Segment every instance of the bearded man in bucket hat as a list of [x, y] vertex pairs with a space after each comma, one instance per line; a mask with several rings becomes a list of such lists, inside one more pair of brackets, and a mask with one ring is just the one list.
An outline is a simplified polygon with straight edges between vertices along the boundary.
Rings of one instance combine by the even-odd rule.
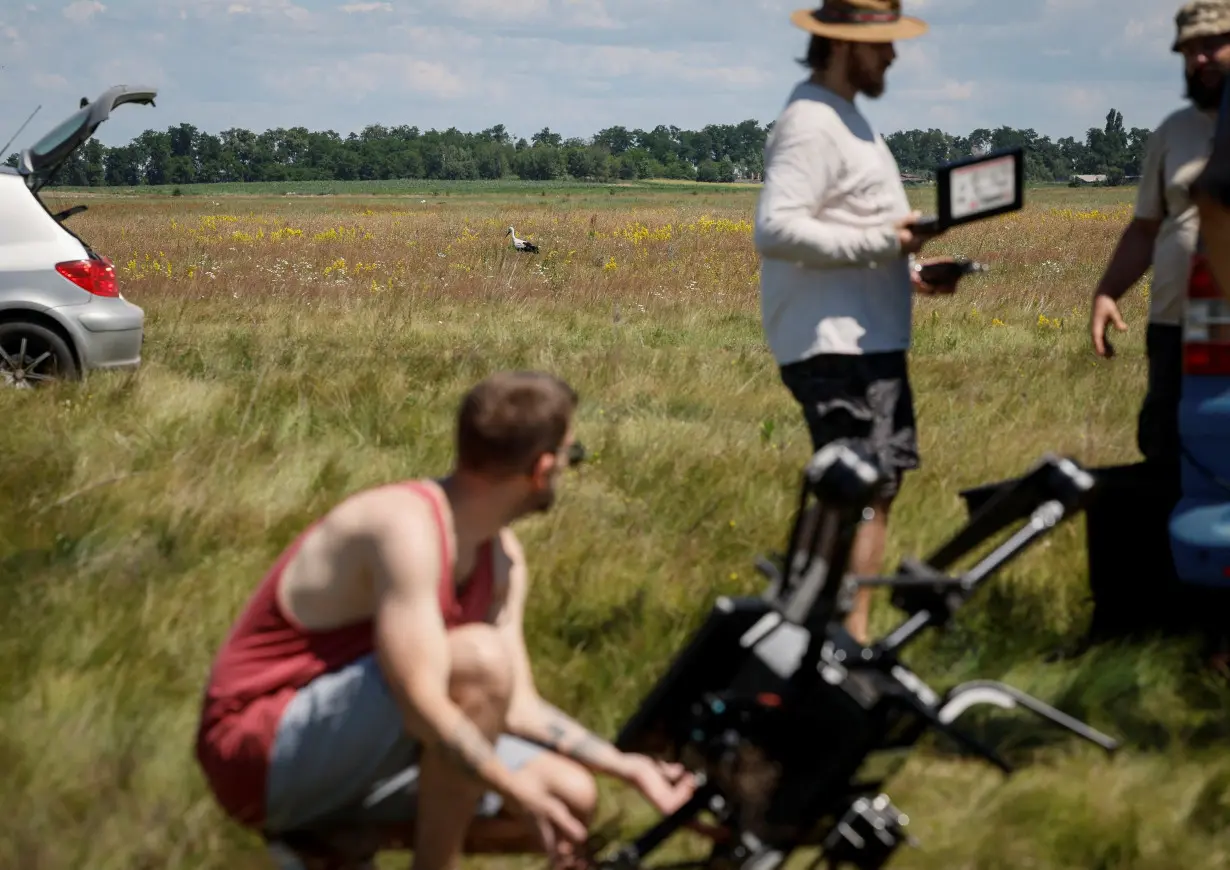
[[1120, 331], [1127, 330], [1116, 302], [1152, 267], [1153, 271], [1146, 341], [1149, 364], [1148, 385], [1138, 420], [1137, 445], [1146, 459], [1177, 480], [1179, 465], [1178, 412], [1182, 372], [1182, 330], [1188, 275], [1200, 228], [1192, 186], [1205, 167], [1213, 148], [1218, 113], [1230, 64], [1230, 0], [1192, 0], [1181, 7], [1175, 17], [1176, 34], [1171, 49], [1183, 57], [1188, 105], [1169, 114], [1149, 137], [1143, 158], [1134, 218], [1126, 228], [1094, 293], [1090, 326], [1095, 353], [1106, 356], [1105, 334], [1110, 324]]
[[[762, 324], [783, 381], [801, 407], [815, 450], [836, 441], [860, 445], [874, 455], [889, 480], [873, 502], [873, 516], [859, 527], [849, 569], [858, 576], [878, 573], [882, 566], [888, 511], [906, 471], [920, 466], [913, 404], [906, 359], [912, 332], [912, 292], [953, 292], [954, 285], [931, 286], [921, 281], [912, 259], [930, 237], [911, 230], [912, 214], [894, 155], [853, 103], [858, 94], [877, 99], [885, 91], [885, 73], [895, 58], [893, 42], [923, 36], [929, 25], [903, 13], [898, 0], [826, 0], [819, 9], [794, 11], [790, 22], [811, 36], [803, 64], [811, 75], [794, 87], [765, 147], [765, 184], [756, 211], [754, 238], [761, 261]], [[861, 589], [845, 626], [858, 641], [866, 642], [870, 589]]]

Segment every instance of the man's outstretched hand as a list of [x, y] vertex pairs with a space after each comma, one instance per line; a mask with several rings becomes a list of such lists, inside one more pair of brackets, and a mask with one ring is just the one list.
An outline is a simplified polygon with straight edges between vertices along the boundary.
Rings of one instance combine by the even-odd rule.
[[696, 784], [693, 776], [680, 764], [660, 762], [647, 756], [626, 752], [623, 764], [623, 778], [637, 789], [662, 815], [670, 815], [684, 805], [695, 792]]

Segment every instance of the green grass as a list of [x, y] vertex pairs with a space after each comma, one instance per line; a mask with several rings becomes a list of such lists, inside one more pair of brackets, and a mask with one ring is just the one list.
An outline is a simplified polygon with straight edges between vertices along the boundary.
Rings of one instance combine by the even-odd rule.
[[[97, 200], [72, 226], [118, 263], [125, 295], [146, 308], [148, 334], [143, 369], [33, 394], [0, 393], [0, 507], [15, 520], [0, 527], [0, 671], [0, 867], [209, 868], [266, 866], [253, 839], [225, 822], [206, 794], [190, 754], [198, 699], [213, 654], [256, 581], [296, 531], [346, 494], [380, 481], [446, 471], [455, 401], [476, 380], [496, 368], [535, 367], [563, 373], [582, 393], [578, 434], [596, 456], [567, 486], [555, 512], [519, 525], [533, 574], [528, 636], [543, 693], [604, 734], [613, 734], [719, 594], [759, 592], [752, 558], [783, 544], [808, 438], [763, 346], [748, 221], [755, 196], [637, 192], [641, 206], [599, 192], [567, 205], [548, 197], [483, 192], [458, 207], [421, 213], [398, 198]], [[974, 676], [1005, 679], [1126, 740], [1117, 758], [1053, 735], [1013, 751], [1023, 770], [1006, 782], [990, 768], [924, 744], [890, 785], [923, 846], [894, 860], [893, 868], [1103, 868], [1107, 870], [1213, 870], [1230, 861], [1229, 693], [1202, 673], [1191, 646], [1178, 642], [1105, 648], [1078, 660], [1047, 665], [1042, 656], [1082, 633], [1090, 612], [1081, 519], [1064, 526], [987, 585], [949, 633], [924, 639], [907, 660], [939, 689]], [[1128, 192], [1040, 191], [1022, 216], [956, 232], [936, 250], [975, 253], [997, 267], [948, 300], [918, 300], [912, 364], [924, 467], [909, 479], [893, 515], [888, 562], [931, 549], [963, 521], [959, 489], [1015, 475], [1050, 450], [1096, 465], [1135, 460], [1135, 410], [1143, 393], [1145, 298], [1136, 290], [1124, 304], [1131, 328], [1112, 363], [1094, 362], [1085, 329], [1087, 298], [1120, 227]], [[510, 254], [498, 234], [510, 221], [546, 242], [537, 260]], [[608, 788], [601, 814], [627, 810], [626, 831], [650, 819], [638, 799]], [[882, 631], [900, 616], [878, 597], [872, 625]], [[632, 241], [636, 228], [670, 225], [671, 239]], [[303, 235], [274, 239], [270, 232], [289, 225]], [[339, 226], [358, 230], [338, 239], [324, 232]], [[1019, 733], [1041, 738], [1026, 718]], [[200, 220], [231, 211], [234, 221]], [[602, 196], [621, 204], [598, 212]]]
[[[316, 180], [273, 182], [238, 182], [90, 187], [58, 186], [54, 189], [57, 196], [100, 196], [108, 198], [217, 197], [267, 198], [280, 196], [377, 197], [477, 198], [496, 197], [506, 201], [514, 197], [549, 197], [561, 195], [583, 197], [660, 197], [669, 193], [692, 196], [711, 194], [724, 197], [728, 203], [730, 195], [755, 198], [762, 185], [750, 182], [716, 183], [671, 179], [620, 180], [608, 182], [591, 182], [568, 179], [543, 182], [514, 179], [480, 180], [393, 179], [389, 180]], [[1052, 199], [1064, 191], [1070, 191], [1069, 196], [1086, 203], [1093, 201], [1117, 202], [1135, 196], [1135, 186], [1075, 188], [1049, 183], [1026, 184], [1027, 196], [1036, 193]], [[934, 185], [920, 184], [907, 187], [912, 196], [934, 197]]]

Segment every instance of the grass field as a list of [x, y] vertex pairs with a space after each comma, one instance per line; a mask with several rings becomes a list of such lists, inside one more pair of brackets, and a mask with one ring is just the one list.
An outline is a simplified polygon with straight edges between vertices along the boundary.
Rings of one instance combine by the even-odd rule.
[[[532, 566], [529, 638], [544, 694], [610, 736], [719, 594], [759, 591], [752, 558], [783, 543], [808, 441], [800, 418], [763, 345], [750, 226], [756, 190], [660, 190], [632, 188], [415, 191], [413, 196], [95, 196], [71, 226], [117, 263], [124, 293], [148, 312], [144, 367], [40, 393], [0, 393], [0, 509], [13, 520], [0, 527], [0, 771], [0, 866], [18, 868], [237, 868], [266, 866], [254, 840], [225, 823], [205, 794], [190, 751], [199, 693], [215, 649], [266, 566], [301, 527], [347, 493], [380, 481], [446, 471], [454, 406], [463, 389], [497, 367], [536, 367], [563, 373], [583, 394], [578, 434], [596, 456], [568, 485], [556, 512], [520, 526]], [[1230, 694], [1203, 675], [1189, 646], [1103, 648], [1079, 659], [1048, 665], [1045, 654], [1082, 633], [1089, 611], [1081, 520], [1066, 526], [987, 585], [950, 633], [923, 641], [907, 660], [939, 689], [974, 676], [1006, 679], [1125, 739], [1128, 748], [1114, 760], [1065, 739], [1015, 753], [1026, 767], [1006, 783], [994, 770], [923, 747], [890, 788], [923, 846], [894, 860], [895, 868], [1070, 868], [1084, 870], [1212, 870], [1230, 863]], [[1096, 465], [1136, 460], [1135, 415], [1144, 386], [1145, 294], [1138, 288], [1124, 305], [1130, 328], [1113, 363], [1094, 361], [1086, 333], [1087, 298], [1129, 212], [1131, 189], [1032, 191], [1025, 213], [950, 234], [934, 250], [980, 257], [996, 267], [949, 299], [917, 301], [913, 368], [924, 468], [909, 479], [893, 516], [889, 560], [930, 549], [963, 520], [959, 489], [1016, 475], [1049, 450]], [[608, 789], [601, 814], [625, 811], [627, 826], [649, 819], [638, 799]], [[510, 224], [543, 248], [539, 257], [514, 255], [501, 233]], [[899, 616], [879, 598], [872, 625], [884, 630]]]

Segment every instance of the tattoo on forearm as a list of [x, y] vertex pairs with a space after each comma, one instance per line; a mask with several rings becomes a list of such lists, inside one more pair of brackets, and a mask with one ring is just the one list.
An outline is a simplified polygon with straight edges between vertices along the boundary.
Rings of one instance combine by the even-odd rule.
[[547, 737], [546, 741], [552, 749], [558, 749], [566, 737], [568, 732], [566, 728], [557, 721], [552, 720], [547, 726]]
[[605, 755], [607, 759], [618, 752], [610, 743], [599, 737], [553, 706], [543, 701], [543, 706], [548, 718], [545, 727], [545, 742], [555, 751], [579, 761], [590, 764], [601, 764]]
[[603, 753], [613, 750], [612, 746], [606, 741], [587, 731], [585, 735], [571, 751], [571, 755], [578, 760], [594, 762], [600, 761]]

